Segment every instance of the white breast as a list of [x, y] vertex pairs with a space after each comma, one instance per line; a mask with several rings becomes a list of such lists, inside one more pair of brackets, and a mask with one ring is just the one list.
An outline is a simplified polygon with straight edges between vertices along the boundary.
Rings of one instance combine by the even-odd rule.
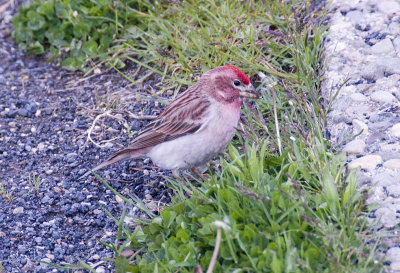
[[147, 154], [152, 160], [156, 164], [165, 169], [180, 169], [202, 165], [211, 159], [217, 154], [223, 150], [232, 139], [235, 133], [237, 124], [240, 116], [240, 108], [230, 105], [221, 105], [217, 106], [213, 106], [205, 120], [204, 124], [196, 133], [180, 137], [174, 140], [162, 143], [157, 145]]

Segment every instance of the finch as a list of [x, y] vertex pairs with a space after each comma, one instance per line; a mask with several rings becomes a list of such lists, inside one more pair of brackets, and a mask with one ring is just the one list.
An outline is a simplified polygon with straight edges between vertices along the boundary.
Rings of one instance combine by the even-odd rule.
[[212, 69], [203, 74], [196, 84], [190, 87], [183, 93], [175, 98], [161, 113], [158, 117], [144, 128], [133, 141], [130, 145], [118, 151], [107, 160], [86, 173], [83, 177], [94, 171], [121, 160], [148, 157], [161, 168], [176, 171], [183, 169], [202, 166], [223, 150], [231, 141], [235, 133], [240, 116], [240, 109], [244, 98], [255, 98], [259, 97], [246, 74], [234, 66], [226, 65]]

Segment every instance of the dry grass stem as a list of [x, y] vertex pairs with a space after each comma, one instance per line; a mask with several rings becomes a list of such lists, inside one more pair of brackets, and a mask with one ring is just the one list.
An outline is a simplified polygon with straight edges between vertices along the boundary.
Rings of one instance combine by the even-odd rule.
[[213, 269], [216, 263], [219, 251], [221, 239], [221, 228], [217, 228], [216, 244], [214, 249], [212, 257], [210, 261], [209, 266], [207, 270], [207, 273], [212, 273], [213, 271]]

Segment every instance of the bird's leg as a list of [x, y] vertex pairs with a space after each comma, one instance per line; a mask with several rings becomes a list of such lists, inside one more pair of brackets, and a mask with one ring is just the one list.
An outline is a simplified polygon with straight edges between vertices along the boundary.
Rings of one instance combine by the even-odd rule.
[[172, 175], [176, 178], [182, 178], [181, 171], [178, 169], [173, 169], [172, 171]]
[[190, 167], [190, 171], [192, 172], [193, 176], [194, 179], [196, 180], [200, 180], [200, 182], [203, 182], [207, 180], [208, 178], [207, 176], [202, 173], [204, 172], [200, 172], [194, 167]]

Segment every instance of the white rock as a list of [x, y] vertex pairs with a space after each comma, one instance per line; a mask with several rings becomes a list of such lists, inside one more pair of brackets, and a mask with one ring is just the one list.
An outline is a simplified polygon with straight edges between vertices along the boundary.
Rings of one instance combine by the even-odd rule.
[[[400, 59], [399, 57], [383, 56], [376, 60], [376, 66], [380, 67], [383, 71], [384, 72], [390, 74], [400, 74]], [[382, 78], [382, 80], [384, 84], [387, 80], [387, 78]], [[377, 84], [381, 85], [382, 83], [382, 82], [377, 82]]]
[[22, 214], [24, 212], [24, 208], [22, 207], [18, 207], [14, 209], [12, 213], [15, 214]]
[[392, 159], [385, 161], [383, 164], [383, 165], [385, 168], [394, 169], [400, 169], [400, 159]]
[[351, 94], [350, 98], [355, 101], [359, 102], [363, 102], [368, 100], [368, 98], [364, 95], [361, 93], [353, 93], [355, 94]]
[[386, 254], [389, 259], [392, 263], [395, 262], [400, 262], [400, 247], [393, 247], [389, 249]]
[[375, 185], [382, 187], [387, 187], [391, 185], [397, 185], [400, 183], [400, 179], [397, 174], [392, 172], [393, 171], [383, 171], [385, 172], [381, 172], [374, 175], [372, 179], [372, 184]]
[[95, 272], [98, 273], [105, 273], [106, 272], [104, 267], [102, 266], [100, 266], [96, 268]]
[[398, 123], [394, 125], [390, 130], [391, 134], [396, 137], [400, 137], [400, 123]]
[[392, 42], [396, 52], [399, 57], [400, 54], [400, 37], [396, 37]]
[[348, 166], [351, 170], [352, 169], [361, 167], [361, 169], [369, 170], [373, 170], [377, 165], [382, 163], [382, 159], [381, 156], [377, 155], [368, 155], [361, 157], [354, 160], [349, 163]]
[[391, 270], [395, 272], [399, 272], [400, 270], [400, 262], [393, 262], [395, 263], [391, 263], [390, 266]]
[[99, 260], [100, 258], [101, 257], [97, 254], [96, 254], [91, 257], [95, 260]]
[[367, 200], [367, 204], [372, 204], [376, 203], [380, 204], [381, 203], [385, 200], [387, 196], [386, 191], [382, 186], [375, 186], [373, 190], [369, 196]]
[[12, 20], [12, 15], [8, 14], [7, 13], [4, 17], [3, 21], [5, 24], [9, 24]]
[[92, 212], [96, 215], [97, 215], [101, 213], [102, 211], [98, 209], [96, 209]]
[[44, 255], [51, 260], [52, 260], [54, 259], [54, 255], [52, 254], [47, 253], [47, 254]]
[[[358, 119], [362, 119], [366, 116], [371, 112], [371, 106], [367, 104], [357, 103], [352, 103], [353, 105], [346, 107], [348, 108], [344, 110], [345, 111], [343, 114], [343, 111], [339, 114], [344, 118], [348, 116], [349, 118], [349, 120]], [[343, 120], [346, 121], [348, 120]]]
[[371, 99], [377, 102], [388, 103], [389, 103], [395, 100], [396, 99], [391, 93], [384, 91], [376, 91], [371, 95]]
[[382, 0], [377, 2], [377, 6], [380, 12], [381, 11], [383, 13], [387, 14], [387, 15], [396, 13], [400, 12], [400, 4], [396, 1], [395, 1]]
[[354, 119], [352, 122], [354, 133], [358, 134], [358, 133], [362, 131], [362, 134], [368, 134], [368, 126], [363, 122], [357, 119]]
[[400, 35], [400, 23], [395, 21], [391, 23], [388, 28], [389, 33], [393, 34], [394, 35]]
[[389, 195], [395, 198], [399, 198], [400, 196], [400, 186], [398, 185], [391, 185], [386, 188], [386, 189]]
[[374, 45], [370, 48], [371, 53], [374, 54], [394, 54], [395, 52], [394, 47], [390, 39], [389, 38], [385, 38]]
[[375, 211], [375, 215], [386, 228], [391, 228], [397, 225], [396, 213], [395, 212], [385, 207], [381, 207]]
[[120, 196], [116, 195], [115, 198], [117, 202], [117, 203], [121, 204], [125, 202], [124, 201]]
[[354, 23], [359, 23], [362, 19], [366, 18], [365, 17], [361, 11], [357, 10], [352, 10], [354, 11], [350, 11], [346, 14], [346, 18], [348, 18]]
[[344, 151], [351, 154], [360, 154], [364, 153], [364, 152], [366, 145], [364, 141], [362, 140], [354, 140], [348, 143], [344, 146], [343, 151]]
[[376, 65], [380, 63], [380, 62], [381, 61], [377, 60], [366, 64], [362, 66], [362, 70], [361, 74], [363, 78], [370, 80], [376, 80], [383, 77], [384, 75], [384, 66], [380, 65]]
[[37, 147], [39, 151], [43, 151], [45, 147], [45, 144], [42, 142], [40, 142]]

